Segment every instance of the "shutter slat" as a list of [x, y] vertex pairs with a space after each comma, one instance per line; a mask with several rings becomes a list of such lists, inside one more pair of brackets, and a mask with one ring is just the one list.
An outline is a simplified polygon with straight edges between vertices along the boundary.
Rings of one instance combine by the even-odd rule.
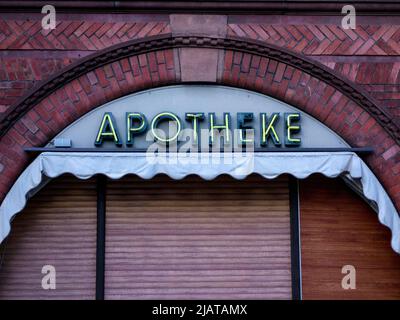
[[[93, 299], [95, 295], [96, 239], [96, 187], [94, 179], [84, 181], [68, 176], [63, 176], [52, 181], [30, 200], [26, 208], [13, 220], [10, 237], [1, 245], [0, 253], [4, 251], [3, 263], [0, 269], [0, 299]], [[41, 269], [45, 265], [53, 265], [56, 270], [56, 290], [44, 290], [41, 285], [42, 277]]]
[[111, 299], [269, 299], [291, 299], [290, 224], [288, 182], [285, 177], [270, 181], [257, 176], [251, 176], [243, 181], [238, 181], [226, 176], [219, 177], [213, 181], [205, 181], [197, 177], [188, 177], [182, 180], [175, 181], [163, 176], [158, 176], [151, 180], [143, 180], [130, 175], [120, 180], [108, 181], [106, 207], [106, 266], [105, 297]]

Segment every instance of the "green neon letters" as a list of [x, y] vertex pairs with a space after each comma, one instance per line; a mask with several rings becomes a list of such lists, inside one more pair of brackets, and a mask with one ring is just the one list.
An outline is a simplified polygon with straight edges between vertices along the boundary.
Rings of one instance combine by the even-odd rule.
[[281, 146], [281, 142], [276, 130], [276, 126], [279, 121], [280, 116], [279, 113], [272, 113], [268, 120], [268, 118], [266, 114], [261, 112], [260, 116], [261, 128], [261, 134], [260, 145], [263, 146], [267, 146], [268, 144], [268, 138], [271, 138], [274, 145], [277, 146]]
[[[173, 113], [169, 112], [164, 112], [157, 114], [153, 119], [151, 123], [151, 131], [155, 140], [158, 141], [165, 142], [163, 143], [168, 143], [172, 142], [177, 139], [181, 131], [182, 127], [181, 121], [179, 117]], [[156, 129], [161, 121], [171, 120], [175, 122], [176, 122], [177, 127], [176, 132], [173, 136], [168, 138], [164, 138], [159, 136]]]
[[[133, 146], [133, 137], [134, 135], [138, 135], [145, 132], [146, 131], [148, 126], [146, 117], [141, 113], [133, 113], [127, 112], [126, 114], [127, 134], [127, 138], [126, 145], [129, 146]], [[139, 125], [135, 126], [134, 126], [135, 121]]]
[[[285, 145], [288, 146], [298, 146], [302, 143], [300, 138], [294, 138], [292, 135], [295, 133], [299, 133], [301, 129], [300, 125], [298, 124], [300, 120], [300, 113], [285, 113], [285, 133], [286, 131], [285, 140]], [[294, 122], [298, 123], [294, 126], [293, 124]]]
[[[236, 128], [232, 120], [229, 112], [220, 113], [218, 120], [215, 113], [208, 113], [207, 119], [209, 123], [203, 124], [206, 119], [205, 113], [201, 112], [186, 112], [184, 115], [187, 128], [192, 130], [192, 144], [197, 146], [200, 141], [200, 130], [206, 130], [209, 146], [216, 146], [219, 138], [217, 132], [222, 131], [224, 145], [232, 145], [232, 143], [240, 145], [244, 145], [257, 142], [261, 147], [267, 147], [272, 146], [279, 147], [283, 144], [288, 147], [295, 147], [301, 145], [301, 114], [296, 112], [282, 114], [277, 112], [268, 114], [264, 113], [259, 113], [259, 128], [252, 123], [257, 116], [252, 112], [238, 112], [236, 115]], [[139, 112], [127, 112], [125, 115], [125, 142], [127, 146], [133, 146], [138, 136], [150, 131], [152, 138], [155, 142], [168, 143], [177, 142], [184, 127], [180, 117], [174, 113], [166, 111], [156, 114], [149, 123], [145, 115]], [[95, 138], [95, 146], [99, 147], [103, 146], [105, 142], [120, 146], [122, 145], [121, 136], [119, 132], [116, 120], [111, 112], [105, 112], [101, 120], [100, 125]], [[160, 124], [164, 121], [176, 124], [173, 133], [162, 135], [159, 130], [163, 128]], [[245, 134], [247, 130], [252, 130], [256, 131], [259, 138], [251, 137]], [[120, 124], [124, 122], [119, 118]]]
[[237, 127], [239, 131], [239, 142], [244, 145], [248, 143], [254, 142], [253, 141], [253, 140], [246, 137], [243, 133], [244, 130], [251, 130], [254, 128], [245, 124], [245, 122], [251, 122], [253, 119], [254, 115], [255, 114], [246, 112], [247, 113], [237, 113]]
[[122, 145], [114, 117], [113, 117], [112, 113], [108, 112], [106, 112], [103, 116], [95, 141], [95, 146], [100, 146], [103, 144], [104, 140], [109, 140], [114, 141], [115, 145], [120, 146]]
[[224, 124], [223, 125], [219, 125], [215, 124], [216, 120], [215, 117], [215, 113], [210, 113], [208, 114], [209, 118], [209, 128], [210, 132], [209, 145], [212, 146], [215, 142], [215, 131], [218, 130], [223, 130], [224, 136], [224, 145], [229, 145], [230, 143], [230, 136], [231, 124], [230, 113], [223, 113]]
[[191, 122], [192, 124], [193, 133], [192, 140], [193, 145], [197, 145], [198, 143], [199, 122], [204, 120], [204, 113], [200, 112], [192, 112], [190, 113], [185, 113], [185, 118], [186, 120]]

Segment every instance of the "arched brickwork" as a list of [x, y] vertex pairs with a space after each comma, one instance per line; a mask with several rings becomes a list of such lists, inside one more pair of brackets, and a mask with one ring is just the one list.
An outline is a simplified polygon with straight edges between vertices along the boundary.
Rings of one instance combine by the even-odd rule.
[[[334, 130], [353, 146], [371, 146], [375, 148], [374, 154], [367, 157], [366, 161], [381, 181], [399, 210], [400, 203], [400, 129], [385, 112], [378, 107], [369, 97], [354, 85], [333, 74], [331, 70], [287, 51], [255, 41], [251, 42], [236, 38], [221, 39], [202, 37], [173, 37], [166, 35], [129, 42], [110, 48], [88, 57], [69, 67], [33, 90], [10, 109], [0, 120], [0, 167], [2, 178], [0, 182], [0, 200], [4, 197], [11, 186], [30, 160], [22, 148], [30, 146], [43, 146], [64, 128], [87, 112], [107, 102], [130, 93], [148, 88], [191, 81], [209, 81], [221, 84], [244, 88], [266, 94], [293, 105], [315, 117]], [[181, 49], [191, 49], [189, 64], [183, 62], [185, 54]], [[215, 65], [201, 66], [208, 58], [212, 61], [215, 56]], [[195, 54], [194, 50], [204, 50], [199, 54]], [[210, 71], [216, 73], [210, 77]], [[196, 68], [203, 71], [196, 73]]]

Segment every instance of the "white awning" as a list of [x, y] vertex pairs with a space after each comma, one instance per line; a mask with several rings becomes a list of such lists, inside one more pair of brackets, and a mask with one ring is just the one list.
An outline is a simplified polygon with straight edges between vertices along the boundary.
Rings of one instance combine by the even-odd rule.
[[81, 179], [86, 179], [96, 174], [103, 174], [113, 179], [118, 179], [127, 174], [134, 174], [145, 179], [150, 179], [158, 174], [166, 174], [174, 179], [181, 179], [190, 174], [195, 174], [207, 180], [211, 180], [222, 174], [227, 174], [237, 179], [242, 179], [252, 173], [256, 173], [268, 179], [272, 179], [282, 174], [290, 174], [299, 179], [303, 179], [314, 173], [320, 173], [328, 177], [336, 177], [342, 174], [347, 174], [361, 182], [364, 196], [377, 204], [379, 221], [384, 225], [390, 228], [392, 232], [391, 247], [400, 254], [400, 218], [392, 202], [382, 186], [369, 168], [355, 153], [349, 152], [282, 152], [260, 153], [193, 153], [189, 154], [177, 153], [161, 154], [157, 155], [144, 153], [72, 152], [44, 152], [35, 159], [20, 176], [6, 196], [0, 207], [0, 243], [4, 240], [9, 233], [11, 228], [10, 224], [13, 217], [25, 207], [28, 198], [50, 178], [54, 178], [66, 173], [70, 173]]

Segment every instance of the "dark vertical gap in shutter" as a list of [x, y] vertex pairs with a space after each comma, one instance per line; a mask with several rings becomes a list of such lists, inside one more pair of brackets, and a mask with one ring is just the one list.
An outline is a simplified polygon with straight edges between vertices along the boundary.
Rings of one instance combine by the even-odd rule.
[[290, 217], [291, 239], [291, 263], [292, 285], [292, 300], [301, 300], [301, 290], [300, 267], [300, 257], [299, 234], [299, 212], [298, 189], [298, 180], [294, 177], [291, 176], [289, 179], [289, 187], [290, 209]]
[[7, 236], [3, 241], [1, 245], [0, 246], [0, 272], [1, 272], [4, 260], [6, 253], [7, 241], [8, 243], [9, 236]]
[[96, 258], [96, 300], [104, 300], [104, 292], [105, 270], [105, 227], [106, 219], [105, 215], [106, 201], [106, 184], [107, 178], [100, 174], [97, 178], [97, 235]]

